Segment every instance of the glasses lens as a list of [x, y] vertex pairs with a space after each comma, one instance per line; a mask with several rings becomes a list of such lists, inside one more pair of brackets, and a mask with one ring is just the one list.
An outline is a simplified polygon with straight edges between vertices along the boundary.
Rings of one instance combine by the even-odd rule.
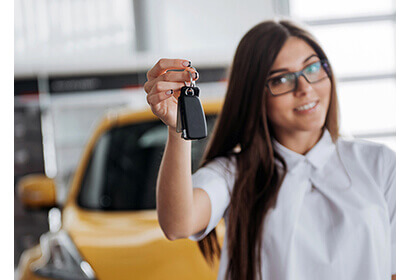
[[306, 67], [303, 71], [304, 74], [310, 83], [313, 83], [318, 81], [321, 80], [327, 76], [325, 69], [323, 67], [321, 62], [319, 61], [317, 62], [312, 64]]
[[270, 90], [273, 95], [278, 95], [283, 93], [288, 92], [293, 90], [295, 86], [295, 78], [294, 74], [290, 73], [271, 78], [268, 82], [268, 85]]

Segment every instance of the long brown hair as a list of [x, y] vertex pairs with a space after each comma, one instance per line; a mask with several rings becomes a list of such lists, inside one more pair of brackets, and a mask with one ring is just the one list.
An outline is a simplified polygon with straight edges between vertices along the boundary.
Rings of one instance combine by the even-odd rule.
[[[215, 128], [202, 159], [200, 167], [204, 166], [214, 158], [222, 156], [227, 157], [233, 155], [237, 161], [236, 180], [231, 195], [228, 214], [229, 223], [226, 230], [229, 262], [226, 277], [233, 280], [255, 279], [257, 274], [261, 276], [261, 261], [260, 256], [263, 226], [263, 222], [268, 209], [275, 206], [277, 194], [284, 178], [278, 171], [278, 167], [274, 163], [276, 157], [285, 167], [285, 175], [287, 169], [284, 160], [274, 150], [272, 141], [274, 130], [267, 118], [266, 108], [265, 104], [268, 97], [264, 89], [268, 73], [284, 43], [291, 35], [302, 39], [312, 47], [321, 59], [328, 59], [315, 38], [308, 31], [289, 20], [279, 21], [266, 21], [257, 25], [247, 32], [238, 45], [230, 71], [227, 92], [222, 110], [216, 122]], [[328, 71], [331, 81], [331, 94], [329, 107], [324, 126], [329, 130], [334, 143], [339, 135], [338, 118], [338, 106], [334, 75], [330, 65]], [[202, 240], [198, 242], [201, 251], [208, 263], [213, 264], [215, 257], [220, 258], [221, 249], [214, 229]]]

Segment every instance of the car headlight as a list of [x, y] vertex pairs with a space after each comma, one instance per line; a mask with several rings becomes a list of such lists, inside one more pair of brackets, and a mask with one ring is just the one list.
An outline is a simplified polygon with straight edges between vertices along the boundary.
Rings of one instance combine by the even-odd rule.
[[82, 258], [75, 245], [66, 231], [60, 230], [57, 232], [47, 232], [40, 237], [40, 245], [42, 252], [42, 257], [38, 260], [32, 263], [31, 270], [36, 274], [43, 277], [58, 279], [83, 280], [96, 279], [95, 274], [89, 263]]

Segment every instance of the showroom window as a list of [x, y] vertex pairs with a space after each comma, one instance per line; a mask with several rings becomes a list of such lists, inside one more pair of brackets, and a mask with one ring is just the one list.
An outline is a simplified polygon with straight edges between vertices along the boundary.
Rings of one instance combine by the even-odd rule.
[[296, 19], [307, 24], [314, 36], [319, 40], [327, 54], [334, 68], [338, 83], [338, 93], [341, 115], [341, 131], [348, 135], [383, 143], [395, 149], [396, 128], [395, 119], [396, 72], [395, 67], [395, 39], [396, 17], [395, 2], [391, 0], [332, 1], [318, 0], [307, 1], [299, 0], [276, 0], [278, 9], [276, 13]]

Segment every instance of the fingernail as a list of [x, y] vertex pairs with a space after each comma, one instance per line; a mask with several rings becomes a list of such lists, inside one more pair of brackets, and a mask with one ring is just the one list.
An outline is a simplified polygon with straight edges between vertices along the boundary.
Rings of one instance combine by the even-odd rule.
[[196, 72], [192, 73], [191, 72], [191, 76], [193, 80], [197, 79], [198, 75], [198, 73]]
[[189, 67], [191, 66], [191, 61], [185, 61], [182, 63], [184, 65], [182, 66]]
[[167, 95], [171, 95], [173, 92], [172, 88], [170, 91], [169, 89], [166, 93]]

